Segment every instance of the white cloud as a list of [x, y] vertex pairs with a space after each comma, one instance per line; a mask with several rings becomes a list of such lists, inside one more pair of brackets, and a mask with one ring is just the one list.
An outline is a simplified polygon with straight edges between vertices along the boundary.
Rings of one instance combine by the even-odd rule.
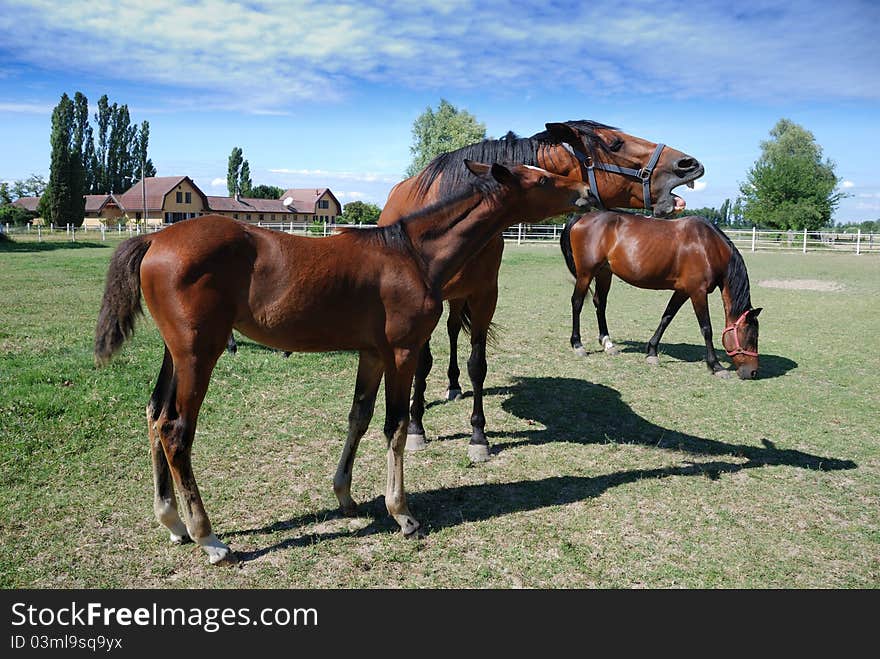
[[[167, 96], [201, 108], [228, 107], [258, 113], [285, 113], [302, 101], [333, 102], [361, 83], [403, 86], [410, 89], [476, 90], [501, 87], [532, 93], [547, 89], [665, 96], [765, 98], [880, 98], [880, 42], [874, 33], [876, 22], [863, 14], [877, 11], [856, 3], [825, 3], [818, 1], [763, 0], [758, 4], [700, 3], [687, 8], [670, 0], [655, 0], [649, 10], [638, 0], [576, 4], [488, 3], [466, 0], [415, 3], [336, 4], [305, 0], [266, 0], [260, 4], [215, 0], [186, 5], [178, 0], [67, 0], [5, 0], [0, 25], [5, 57], [14, 57], [13, 63], [61, 73], [126, 76], [131, 82], [154, 84], [178, 92]], [[589, 39], [569, 38], [573, 25], [589, 26]], [[536, 58], [535, 44], [547, 44]]]
[[697, 192], [701, 191], [706, 189], [707, 185], [706, 181], [698, 180], [693, 183], [695, 184], [694, 185], [693, 190]]
[[397, 183], [400, 179], [399, 175], [398, 177], [374, 173], [365, 173], [338, 171], [331, 171], [316, 169], [300, 169], [278, 168], [270, 168], [269, 171], [276, 174], [281, 174], [323, 179], [334, 179], [348, 181], [354, 181], [374, 183]]
[[53, 109], [51, 105], [41, 104], [15, 103], [0, 103], [0, 112], [18, 113], [25, 114], [51, 114]]
[[210, 186], [215, 188], [218, 187], [227, 187], [227, 180], [223, 178], [218, 178], [211, 179]]
[[855, 183], [851, 181], [847, 180], [843, 180], [841, 184], [841, 187], [846, 189], [847, 188], [851, 188], [855, 187]]

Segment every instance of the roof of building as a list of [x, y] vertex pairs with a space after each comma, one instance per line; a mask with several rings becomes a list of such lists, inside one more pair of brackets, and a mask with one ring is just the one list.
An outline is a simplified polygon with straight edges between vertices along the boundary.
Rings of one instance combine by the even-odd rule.
[[254, 198], [238, 198], [218, 196], [206, 196], [207, 204], [209, 209], [213, 211], [226, 212], [257, 213], [282, 213], [295, 212], [295, 208], [290, 210], [284, 206], [281, 200]]
[[194, 190], [201, 196], [206, 207], [208, 206], [206, 197], [188, 176], [176, 176], [174, 177], [149, 177], [137, 183], [120, 195], [115, 197], [121, 207], [127, 211], [135, 211], [142, 210], [144, 206], [143, 186], [146, 182], [146, 206], [148, 211], [163, 210], [165, 196], [184, 181], [188, 181]]
[[115, 197], [109, 194], [101, 194], [97, 195], [85, 195], [85, 212], [99, 212], [104, 209], [105, 206], [110, 205], [118, 206], [119, 205]]
[[20, 197], [11, 203], [14, 206], [20, 207], [32, 212], [36, 212], [40, 199], [40, 196], [35, 197]]
[[313, 188], [299, 189], [293, 188], [285, 191], [281, 196], [282, 201], [289, 197], [293, 200], [291, 205], [295, 207], [299, 213], [315, 213], [317, 202], [326, 192], [336, 203], [341, 210], [341, 206], [333, 193], [327, 188]]

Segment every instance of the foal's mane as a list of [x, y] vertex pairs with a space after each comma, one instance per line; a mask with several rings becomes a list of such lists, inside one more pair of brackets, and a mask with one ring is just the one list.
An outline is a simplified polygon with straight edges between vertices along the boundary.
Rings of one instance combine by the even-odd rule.
[[724, 277], [723, 285], [727, 290], [731, 303], [730, 314], [737, 316], [752, 308], [750, 297], [750, 284], [746, 266], [741, 254], [727, 234], [707, 219], [701, 218], [719, 237], [723, 239], [730, 249], [730, 257]]
[[[430, 216], [450, 212], [461, 203], [473, 197], [473, 208], [485, 201], [492, 203], [498, 198], [503, 188], [490, 174], [474, 175], [462, 165], [469, 178], [457, 191], [448, 192], [435, 202], [425, 207], [407, 215], [390, 225], [356, 229], [352, 227], [342, 227], [341, 232], [355, 233], [371, 243], [378, 243], [396, 250], [407, 252], [412, 248], [405, 230], [405, 224]], [[431, 232], [425, 232], [426, 236]]]
[[[463, 165], [464, 159], [487, 163], [519, 163], [536, 166], [540, 147], [555, 145], [561, 143], [546, 130], [527, 138], [521, 138], [511, 131], [502, 138], [495, 140], [486, 140], [437, 156], [417, 175], [418, 193], [423, 196], [442, 173], [439, 193], [444, 196], [466, 184], [471, 175]], [[599, 129], [618, 130], [613, 127], [589, 120], [571, 120], [563, 123], [573, 128], [580, 134], [592, 155], [597, 150], [607, 151], [608, 147], [595, 131]]]

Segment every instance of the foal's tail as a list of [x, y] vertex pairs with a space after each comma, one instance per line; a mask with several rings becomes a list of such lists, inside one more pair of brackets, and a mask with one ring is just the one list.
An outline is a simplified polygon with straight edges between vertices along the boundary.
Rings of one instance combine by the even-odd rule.
[[573, 277], [577, 277], [576, 267], [572, 250], [570, 236], [571, 227], [581, 218], [578, 216], [572, 216], [566, 223], [560, 237], [560, 246], [566, 264]]
[[141, 263], [151, 243], [151, 238], [147, 236], [138, 236], [127, 240], [118, 247], [111, 260], [107, 275], [104, 295], [97, 322], [94, 351], [96, 363], [100, 365], [107, 363], [111, 357], [133, 333], [136, 316], [143, 314], [141, 305], [140, 270]]

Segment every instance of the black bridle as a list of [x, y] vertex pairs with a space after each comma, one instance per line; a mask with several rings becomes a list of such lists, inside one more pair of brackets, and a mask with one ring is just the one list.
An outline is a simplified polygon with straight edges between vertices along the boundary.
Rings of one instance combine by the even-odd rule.
[[601, 199], [595, 174], [595, 169], [627, 176], [631, 176], [641, 180], [643, 187], [643, 200], [645, 210], [650, 212], [651, 208], [650, 182], [653, 171], [666, 144], [658, 143], [646, 166], [640, 169], [629, 168], [601, 162], [581, 152], [567, 143], [563, 143], [563, 147], [566, 147], [587, 171], [588, 182], [599, 207], [604, 210], [605, 206]]

